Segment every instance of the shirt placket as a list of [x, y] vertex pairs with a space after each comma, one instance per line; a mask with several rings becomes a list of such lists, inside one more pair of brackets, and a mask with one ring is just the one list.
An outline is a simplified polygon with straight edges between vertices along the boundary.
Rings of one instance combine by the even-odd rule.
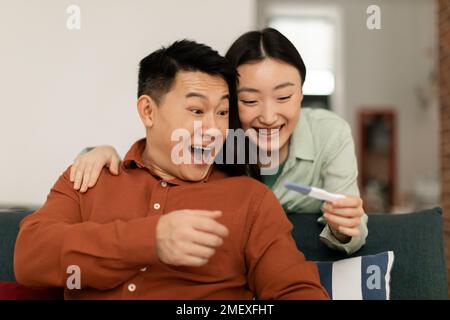
[[[166, 181], [160, 179], [156, 184], [152, 191], [151, 198], [149, 204], [148, 215], [157, 214], [163, 214], [165, 209], [169, 185]], [[132, 299], [136, 299], [141, 297], [144, 293], [139, 291], [140, 284], [145, 280], [145, 273], [151, 268], [144, 266], [139, 270], [140, 272], [128, 282], [124, 283], [124, 292], [126, 297]]]
[[151, 199], [150, 199], [148, 215], [153, 214], [163, 214], [166, 205], [167, 193], [169, 188], [169, 184], [165, 181], [161, 180], [156, 183], [156, 184], [152, 192]]

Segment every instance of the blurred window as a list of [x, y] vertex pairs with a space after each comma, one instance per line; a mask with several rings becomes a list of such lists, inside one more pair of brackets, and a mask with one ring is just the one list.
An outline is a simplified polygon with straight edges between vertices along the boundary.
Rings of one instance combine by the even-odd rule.
[[270, 15], [268, 18], [268, 26], [276, 29], [285, 35], [295, 46], [300, 53], [303, 59], [307, 69], [306, 80], [303, 87], [304, 99], [302, 105], [304, 107], [315, 107], [331, 109], [331, 97], [335, 91], [335, 53], [336, 40], [334, 21], [326, 17], [314, 15], [284, 16], [282, 15]]

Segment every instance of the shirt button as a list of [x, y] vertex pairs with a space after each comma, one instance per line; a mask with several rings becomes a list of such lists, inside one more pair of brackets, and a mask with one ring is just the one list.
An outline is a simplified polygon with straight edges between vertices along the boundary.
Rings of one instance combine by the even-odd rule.
[[147, 271], [147, 267], [144, 267], [139, 270], [143, 272]]
[[128, 285], [128, 289], [130, 292], [134, 292], [136, 289], [136, 285], [134, 284], [130, 284]]
[[160, 204], [159, 203], [155, 203], [153, 207], [155, 207], [153, 208], [157, 210], [160, 209]]
[[161, 184], [162, 187], [167, 187], [167, 182], [166, 181], [162, 181]]

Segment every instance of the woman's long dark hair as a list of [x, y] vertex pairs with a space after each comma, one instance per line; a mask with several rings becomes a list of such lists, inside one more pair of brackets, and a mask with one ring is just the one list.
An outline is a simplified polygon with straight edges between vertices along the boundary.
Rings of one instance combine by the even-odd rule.
[[[302, 58], [293, 44], [282, 34], [278, 31], [272, 28], [266, 28], [260, 31], [251, 31], [244, 34], [237, 39], [230, 47], [225, 56], [236, 68], [243, 64], [253, 62], [257, 62], [267, 58], [277, 59], [295, 67], [299, 71], [301, 78], [301, 84], [303, 85], [306, 75], [306, 68]], [[248, 163], [243, 166], [237, 166], [239, 174], [244, 170], [246, 174], [255, 178], [261, 181], [260, 168], [255, 164]], [[248, 154], [250, 141], [247, 141], [245, 148], [246, 153], [245, 158], [247, 160], [252, 157]], [[236, 123], [230, 124], [230, 128], [234, 127]], [[241, 126], [240, 121], [238, 126]], [[238, 152], [235, 147], [235, 152]]]

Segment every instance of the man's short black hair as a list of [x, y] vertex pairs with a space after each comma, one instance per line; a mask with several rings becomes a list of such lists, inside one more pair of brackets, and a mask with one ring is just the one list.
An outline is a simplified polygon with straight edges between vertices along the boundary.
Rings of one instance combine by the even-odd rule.
[[230, 94], [235, 94], [237, 74], [235, 69], [227, 60], [210, 47], [193, 41], [184, 40], [174, 42], [172, 45], [157, 50], [141, 60], [139, 70], [138, 97], [142, 95], [149, 95], [158, 105], [164, 96], [171, 88], [179, 71], [199, 71], [210, 75], [222, 77], [227, 83], [229, 88]]

